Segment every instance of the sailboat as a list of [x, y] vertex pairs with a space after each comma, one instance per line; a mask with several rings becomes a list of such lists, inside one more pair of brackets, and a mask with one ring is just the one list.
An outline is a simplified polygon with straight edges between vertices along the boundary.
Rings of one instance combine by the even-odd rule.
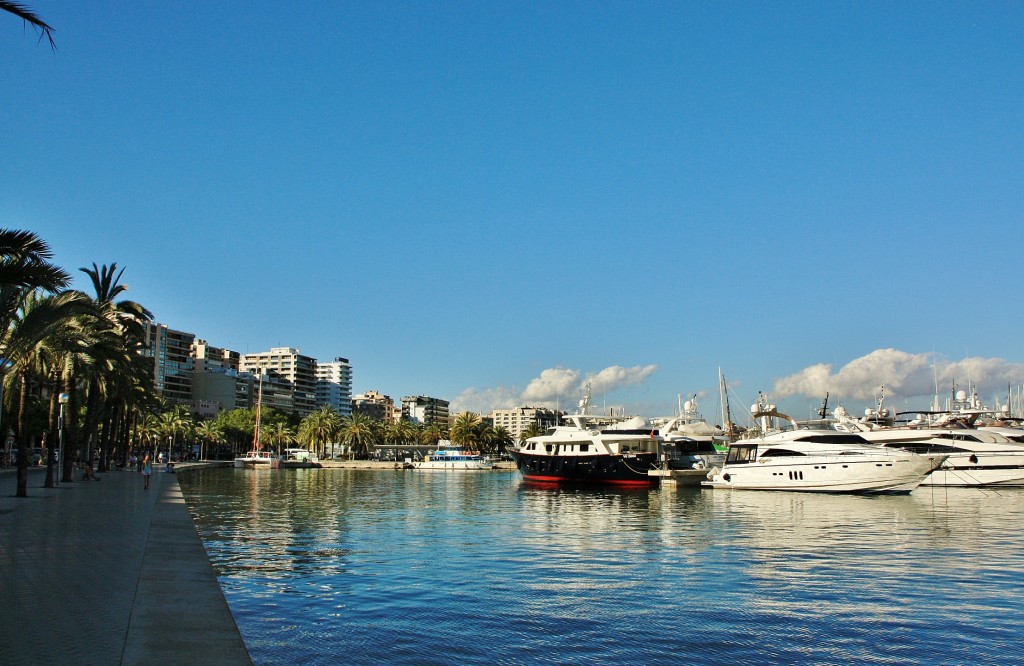
[[261, 446], [259, 437], [260, 433], [261, 409], [262, 397], [262, 373], [259, 380], [256, 408], [256, 418], [253, 443], [253, 448], [245, 454], [234, 459], [234, 468], [255, 468], [265, 466], [269, 468], [273, 466], [278, 462], [278, 458], [269, 451], [264, 451]]

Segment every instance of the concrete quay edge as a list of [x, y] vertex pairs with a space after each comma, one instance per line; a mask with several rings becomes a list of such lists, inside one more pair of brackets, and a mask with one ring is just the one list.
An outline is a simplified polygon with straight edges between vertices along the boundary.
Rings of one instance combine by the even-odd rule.
[[140, 473], [125, 470], [99, 474], [99, 481], [80, 481], [43, 489], [45, 469], [32, 468], [28, 477], [28, 498], [15, 498], [16, 476], [13, 469], [0, 470], [0, 661], [8, 666], [49, 663], [151, 665], [193, 663], [249, 665], [253, 664], [187, 507], [176, 476], [157, 470], [147, 491]]

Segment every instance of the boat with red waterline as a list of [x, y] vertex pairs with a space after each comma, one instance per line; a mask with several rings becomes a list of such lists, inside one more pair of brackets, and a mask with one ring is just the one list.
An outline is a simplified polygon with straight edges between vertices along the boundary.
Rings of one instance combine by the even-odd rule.
[[627, 486], [652, 486], [658, 484], [659, 478], [648, 473], [658, 468], [662, 439], [656, 430], [640, 417], [603, 417], [587, 414], [590, 398], [589, 392], [581, 402], [579, 413], [565, 417], [568, 423], [549, 428], [544, 435], [528, 438], [508, 450], [524, 479], [531, 482], [548, 483], [582, 483]]

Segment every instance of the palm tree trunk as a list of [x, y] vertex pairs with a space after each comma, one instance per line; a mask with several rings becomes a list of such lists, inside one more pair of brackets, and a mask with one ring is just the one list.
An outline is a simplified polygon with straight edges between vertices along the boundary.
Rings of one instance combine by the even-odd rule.
[[77, 393], [74, 389], [76, 381], [75, 373], [72, 369], [64, 379], [62, 388], [68, 393], [69, 397], [68, 401], [65, 405], [64, 424], [64, 450], [60, 461], [61, 469], [61, 482], [73, 482], [73, 465], [77, 452], [77, 420], [75, 416], [77, 412]]
[[83, 431], [84, 461], [83, 459], [85, 473], [83, 478], [95, 479], [94, 469], [96, 445], [100, 414], [101, 401], [99, 379], [94, 376], [90, 381], [88, 390], [85, 420], [85, 425]]
[[25, 393], [27, 383], [26, 379], [27, 369], [23, 367], [18, 372], [19, 396], [17, 423], [17, 445], [18, 449], [17, 470], [17, 482], [16, 497], [27, 497], [27, 476], [29, 461], [29, 438], [25, 426]]
[[51, 393], [49, 408], [48, 427], [48, 432], [52, 434], [52, 440], [49, 444], [46, 465], [46, 475], [44, 485], [45, 488], [54, 488], [54, 471], [56, 456], [60, 441], [59, 424], [59, 395], [57, 383], [58, 374], [55, 369], [50, 379]]

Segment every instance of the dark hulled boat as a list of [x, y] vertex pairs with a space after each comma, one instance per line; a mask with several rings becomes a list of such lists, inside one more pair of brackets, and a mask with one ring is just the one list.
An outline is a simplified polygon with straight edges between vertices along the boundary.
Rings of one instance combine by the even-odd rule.
[[589, 402], [587, 397], [581, 403], [580, 413], [566, 417], [570, 423], [550, 428], [544, 435], [528, 438], [509, 450], [525, 481], [552, 483], [589, 483], [634, 486], [649, 486], [658, 484], [658, 477], [648, 473], [657, 468], [662, 440], [656, 430], [646, 426], [645, 422], [638, 418], [600, 425], [598, 417], [587, 415], [586, 408]]

